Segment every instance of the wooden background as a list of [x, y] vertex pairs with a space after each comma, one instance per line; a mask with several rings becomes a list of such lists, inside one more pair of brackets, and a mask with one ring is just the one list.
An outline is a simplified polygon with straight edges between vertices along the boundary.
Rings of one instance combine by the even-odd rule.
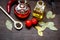
[[[55, 12], [56, 16], [53, 20], [50, 20], [44, 19], [44, 21], [54, 21], [55, 25], [58, 29], [58, 31], [51, 31], [51, 30], [47, 28], [44, 32], [44, 36], [42, 37], [41, 37], [37, 34], [37, 30], [33, 27], [32, 28], [28, 30], [25, 26], [25, 24], [23, 27], [23, 29], [19, 31], [17, 30], [13, 27], [12, 31], [11, 31], [7, 29], [5, 24], [6, 20], [10, 20], [1, 10], [0, 13], [0, 40], [60, 40], [60, 1], [59, 0], [55, 0], [55, 4], [53, 5], [49, 5], [47, 0], [45, 1], [47, 6], [46, 5], [45, 12], [49, 11], [47, 10], [52, 10], [54, 14]], [[33, 1], [31, 0], [27, 2], [30, 4], [31, 8], [31, 12], [32, 12], [36, 4], [37, 1], [35, 0]], [[13, 5], [10, 15], [16, 20], [22, 21], [23, 23], [24, 24], [24, 20], [18, 19], [14, 14], [14, 7]], [[0, 0], [0, 4], [6, 11], [6, 5], [9, 0]], [[31, 19], [32, 17], [32, 13], [31, 13], [29, 17], [30, 18], [25, 19], [28, 20], [26, 19]], [[12, 21], [12, 23], [13, 23], [13, 22]]]

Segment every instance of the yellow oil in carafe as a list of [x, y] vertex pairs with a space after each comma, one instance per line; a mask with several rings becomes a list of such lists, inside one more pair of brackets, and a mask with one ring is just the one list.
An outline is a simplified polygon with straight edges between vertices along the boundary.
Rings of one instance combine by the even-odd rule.
[[33, 12], [33, 16], [39, 20], [42, 20], [44, 15], [43, 13], [39, 12], [38, 12], [34, 10]]
[[44, 16], [44, 10], [45, 6], [43, 2], [44, 1], [38, 1], [36, 6], [33, 11], [33, 17], [37, 18], [38, 20], [42, 20]]

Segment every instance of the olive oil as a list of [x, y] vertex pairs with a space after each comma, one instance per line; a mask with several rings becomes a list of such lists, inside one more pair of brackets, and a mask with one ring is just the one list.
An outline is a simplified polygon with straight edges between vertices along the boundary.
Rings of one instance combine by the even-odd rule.
[[33, 16], [37, 18], [38, 20], [42, 20], [44, 16], [44, 12], [45, 6], [43, 1], [38, 1], [36, 6], [35, 7], [33, 11]]

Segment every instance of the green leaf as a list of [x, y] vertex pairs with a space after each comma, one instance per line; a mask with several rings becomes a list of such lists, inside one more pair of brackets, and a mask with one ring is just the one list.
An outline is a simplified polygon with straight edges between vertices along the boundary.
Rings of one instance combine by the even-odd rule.
[[49, 19], [52, 15], [52, 11], [48, 11], [46, 15], [47, 19]]
[[59, 30], [54, 26], [54, 22], [48, 22], [47, 24], [49, 29], [54, 30]]
[[55, 25], [54, 22], [47, 22], [47, 26], [54, 26]]
[[40, 30], [43, 31], [48, 27], [49, 29], [54, 30], [59, 30], [53, 25], [55, 25], [54, 22], [49, 22], [43, 23], [45, 22], [39, 22], [40, 27], [41, 26]]
[[48, 27], [45, 25], [41, 27], [42, 32], [43, 31]]
[[55, 18], [55, 14], [51, 16], [52, 19]]
[[11, 31], [12, 31], [12, 22], [9, 20], [7, 20], [6, 23], [6, 28]]
[[37, 31], [42, 31], [42, 28], [39, 26], [35, 26], [35, 29], [37, 29]]
[[49, 26], [48, 28], [52, 30], [59, 30], [54, 26]]
[[47, 27], [47, 23], [43, 22], [39, 22], [39, 24], [41, 27], [41, 31], [44, 31]]
[[43, 36], [43, 32], [42, 31], [38, 31], [38, 35], [41, 36]]
[[50, 18], [52, 19], [55, 18], [55, 14], [52, 13], [52, 11], [48, 11], [46, 15], [47, 19], [51, 19]]
[[41, 26], [43, 26], [47, 23], [43, 22], [39, 22], [40, 27]]

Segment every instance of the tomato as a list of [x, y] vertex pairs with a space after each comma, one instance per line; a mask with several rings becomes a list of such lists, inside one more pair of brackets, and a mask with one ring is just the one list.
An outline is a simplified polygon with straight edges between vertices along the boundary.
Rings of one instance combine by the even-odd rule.
[[36, 18], [35, 18], [30, 19], [32, 20], [27, 20], [25, 23], [25, 24], [27, 28], [31, 28], [33, 23], [33, 25], [36, 25], [38, 22]]
[[31, 28], [32, 24], [32, 21], [31, 20], [27, 20], [25, 23], [25, 24], [27, 28]]
[[36, 18], [32, 18], [32, 24], [35, 25], [38, 23], [37, 19]]

